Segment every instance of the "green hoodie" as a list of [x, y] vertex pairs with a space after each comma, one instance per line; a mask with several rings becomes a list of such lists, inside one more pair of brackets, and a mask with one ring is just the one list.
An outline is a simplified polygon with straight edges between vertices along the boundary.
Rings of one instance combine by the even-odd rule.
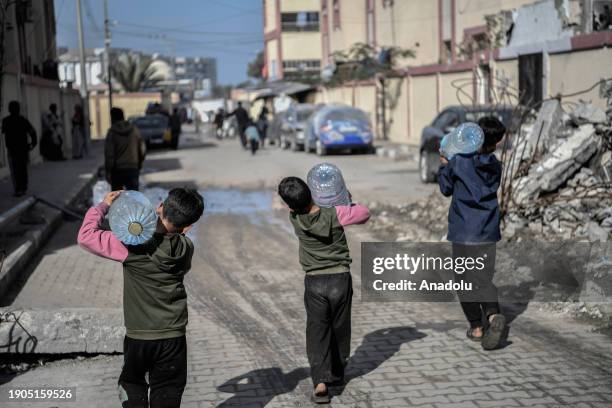
[[113, 124], [108, 131], [105, 141], [105, 167], [107, 172], [123, 169], [140, 169], [144, 160], [146, 152], [146, 147], [138, 129], [131, 123], [127, 121], [120, 121]]
[[313, 214], [290, 214], [290, 219], [299, 240], [299, 259], [304, 272], [311, 274], [328, 274], [350, 272], [351, 259], [344, 229], [338, 218], [336, 208], [322, 208]]
[[185, 274], [189, 271], [194, 248], [190, 239], [180, 234], [157, 234], [145, 245], [134, 247], [128, 247], [128, 255], [123, 263], [124, 273], [124, 296], [123, 300], [126, 331], [127, 337], [144, 340], [179, 337], [185, 334], [188, 319], [187, 304], [187, 296], [183, 281]]

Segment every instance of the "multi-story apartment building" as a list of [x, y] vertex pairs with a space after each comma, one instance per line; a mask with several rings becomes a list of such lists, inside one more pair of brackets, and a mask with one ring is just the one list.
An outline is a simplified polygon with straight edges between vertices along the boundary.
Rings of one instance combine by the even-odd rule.
[[265, 39], [264, 56], [265, 66], [264, 70], [265, 77], [271, 80], [284, 78], [288, 79], [310, 75], [320, 75], [322, 52], [320, 13], [320, 0], [264, 0], [264, 35]]

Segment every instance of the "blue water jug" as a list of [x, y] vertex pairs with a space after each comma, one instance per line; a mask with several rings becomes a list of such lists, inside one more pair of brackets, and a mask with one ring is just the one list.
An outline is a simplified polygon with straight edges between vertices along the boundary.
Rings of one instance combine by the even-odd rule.
[[121, 193], [117, 199], [112, 204], [108, 213], [108, 218], [111, 230], [120, 241], [127, 245], [139, 245], [148, 241], [153, 235], [155, 231], [157, 223], [157, 215], [150, 201], [141, 192], [128, 190]]
[[314, 166], [308, 173], [307, 178], [307, 183], [311, 191], [312, 197], [315, 204], [321, 207], [331, 207], [339, 205], [350, 205], [351, 200], [340, 169], [335, 165], [328, 163], [322, 163]]
[[457, 127], [450, 133], [444, 136], [440, 144], [440, 153], [449, 160], [456, 154], [469, 154], [478, 151], [482, 146], [484, 142], [484, 134], [481, 128], [476, 123], [470, 122], [465, 122]]

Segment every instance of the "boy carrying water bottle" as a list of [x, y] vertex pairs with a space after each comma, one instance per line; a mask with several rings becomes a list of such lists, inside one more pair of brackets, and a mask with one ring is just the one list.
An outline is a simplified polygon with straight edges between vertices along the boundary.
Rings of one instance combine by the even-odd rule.
[[[158, 219], [156, 231], [151, 239], [141, 246], [126, 246], [110, 231], [102, 230], [101, 224], [113, 201], [119, 197], [121, 190], [108, 193], [102, 202], [88, 210], [78, 234], [78, 245], [97, 255], [122, 263], [124, 280], [123, 304], [126, 333], [124, 341], [124, 364], [119, 380], [119, 397], [123, 408], [145, 408], [152, 407], [179, 408], [186, 383], [187, 371], [186, 328], [187, 324], [187, 296], [183, 282], [185, 274], [190, 270], [194, 247], [190, 239], [184, 235], [203, 214], [204, 206], [203, 198], [197, 191], [185, 188], [175, 188], [170, 191], [167, 198], [157, 208]], [[145, 377], [148, 373], [148, 384]]]
[[305, 288], [304, 299], [307, 317], [306, 338], [307, 355], [309, 361], [314, 388], [311, 398], [313, 402], [322, 404], [331, 401], [327, 385], [340, 384], [344, 381], [344, 370], [350, 353], [352, 282], [350, 271], [351, 258], [344, 230], [345, 226], [365, 223], [370, 217], [369, 209], [362, 205], [340, 205], [333, 207], [320, 207], [314, 203], [310, 188], [302, 179], [295, 177], [287, 177], [279, 183], [278, 192], [290, 211], [290, 219], [299, 242], [299, 261], [305, 273]]
[[483, 257], [485, 269], [468, 271], [455, 277], [473, 283], [473, 291], [457, 292], [461, 306], [470, 326], [466, 336], [471, 340], [480, 342], [483, 349], [490, 350], [498, 347], [505, 330], [505, 318], [500, 312], [497, 290], [492, 281], [495, 268], [496, 242], [501, 239], [499, 223], [500, 217], [497, 195], [502, 173], [502, 166], [494, 154], [496, 146], [502, 139], [506, 130], [504, 126], [497, 118], [491, 116], [482, 118], [477, 122], [484, 134], [484, 143], [478, 151], [466, 154], [457, 153], [449, 160], [442, 156], [438, 177], [439, 187], [443, 195], [452, 197], [448, 218], [448, 231], [447, 238], [452, 244], [453, 257], [474, 258]]

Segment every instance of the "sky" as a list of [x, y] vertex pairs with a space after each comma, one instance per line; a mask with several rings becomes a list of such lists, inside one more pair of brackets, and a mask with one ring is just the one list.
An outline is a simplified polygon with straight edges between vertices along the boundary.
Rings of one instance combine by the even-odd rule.
[[[108, 0], [109, 8], [109, 18], [113, 22], [111, 47], [129, 48], [152, 53], [156, 52], [168, 55], [199, 57], [215, 57], [217, 61], [218, 81], [222, 84], [236, 84], [247, 79], [247, 65], [263, 47], [263, 31], [262, 0]], [[81, 0], [86, 48], [104, 47], [103, 27], [104, 23], [103, 0]], [[57, 45], [76, 48], [78, 44], [76, 18], [76, 5], [74, 0], [54, 0], [57, 25]]]

